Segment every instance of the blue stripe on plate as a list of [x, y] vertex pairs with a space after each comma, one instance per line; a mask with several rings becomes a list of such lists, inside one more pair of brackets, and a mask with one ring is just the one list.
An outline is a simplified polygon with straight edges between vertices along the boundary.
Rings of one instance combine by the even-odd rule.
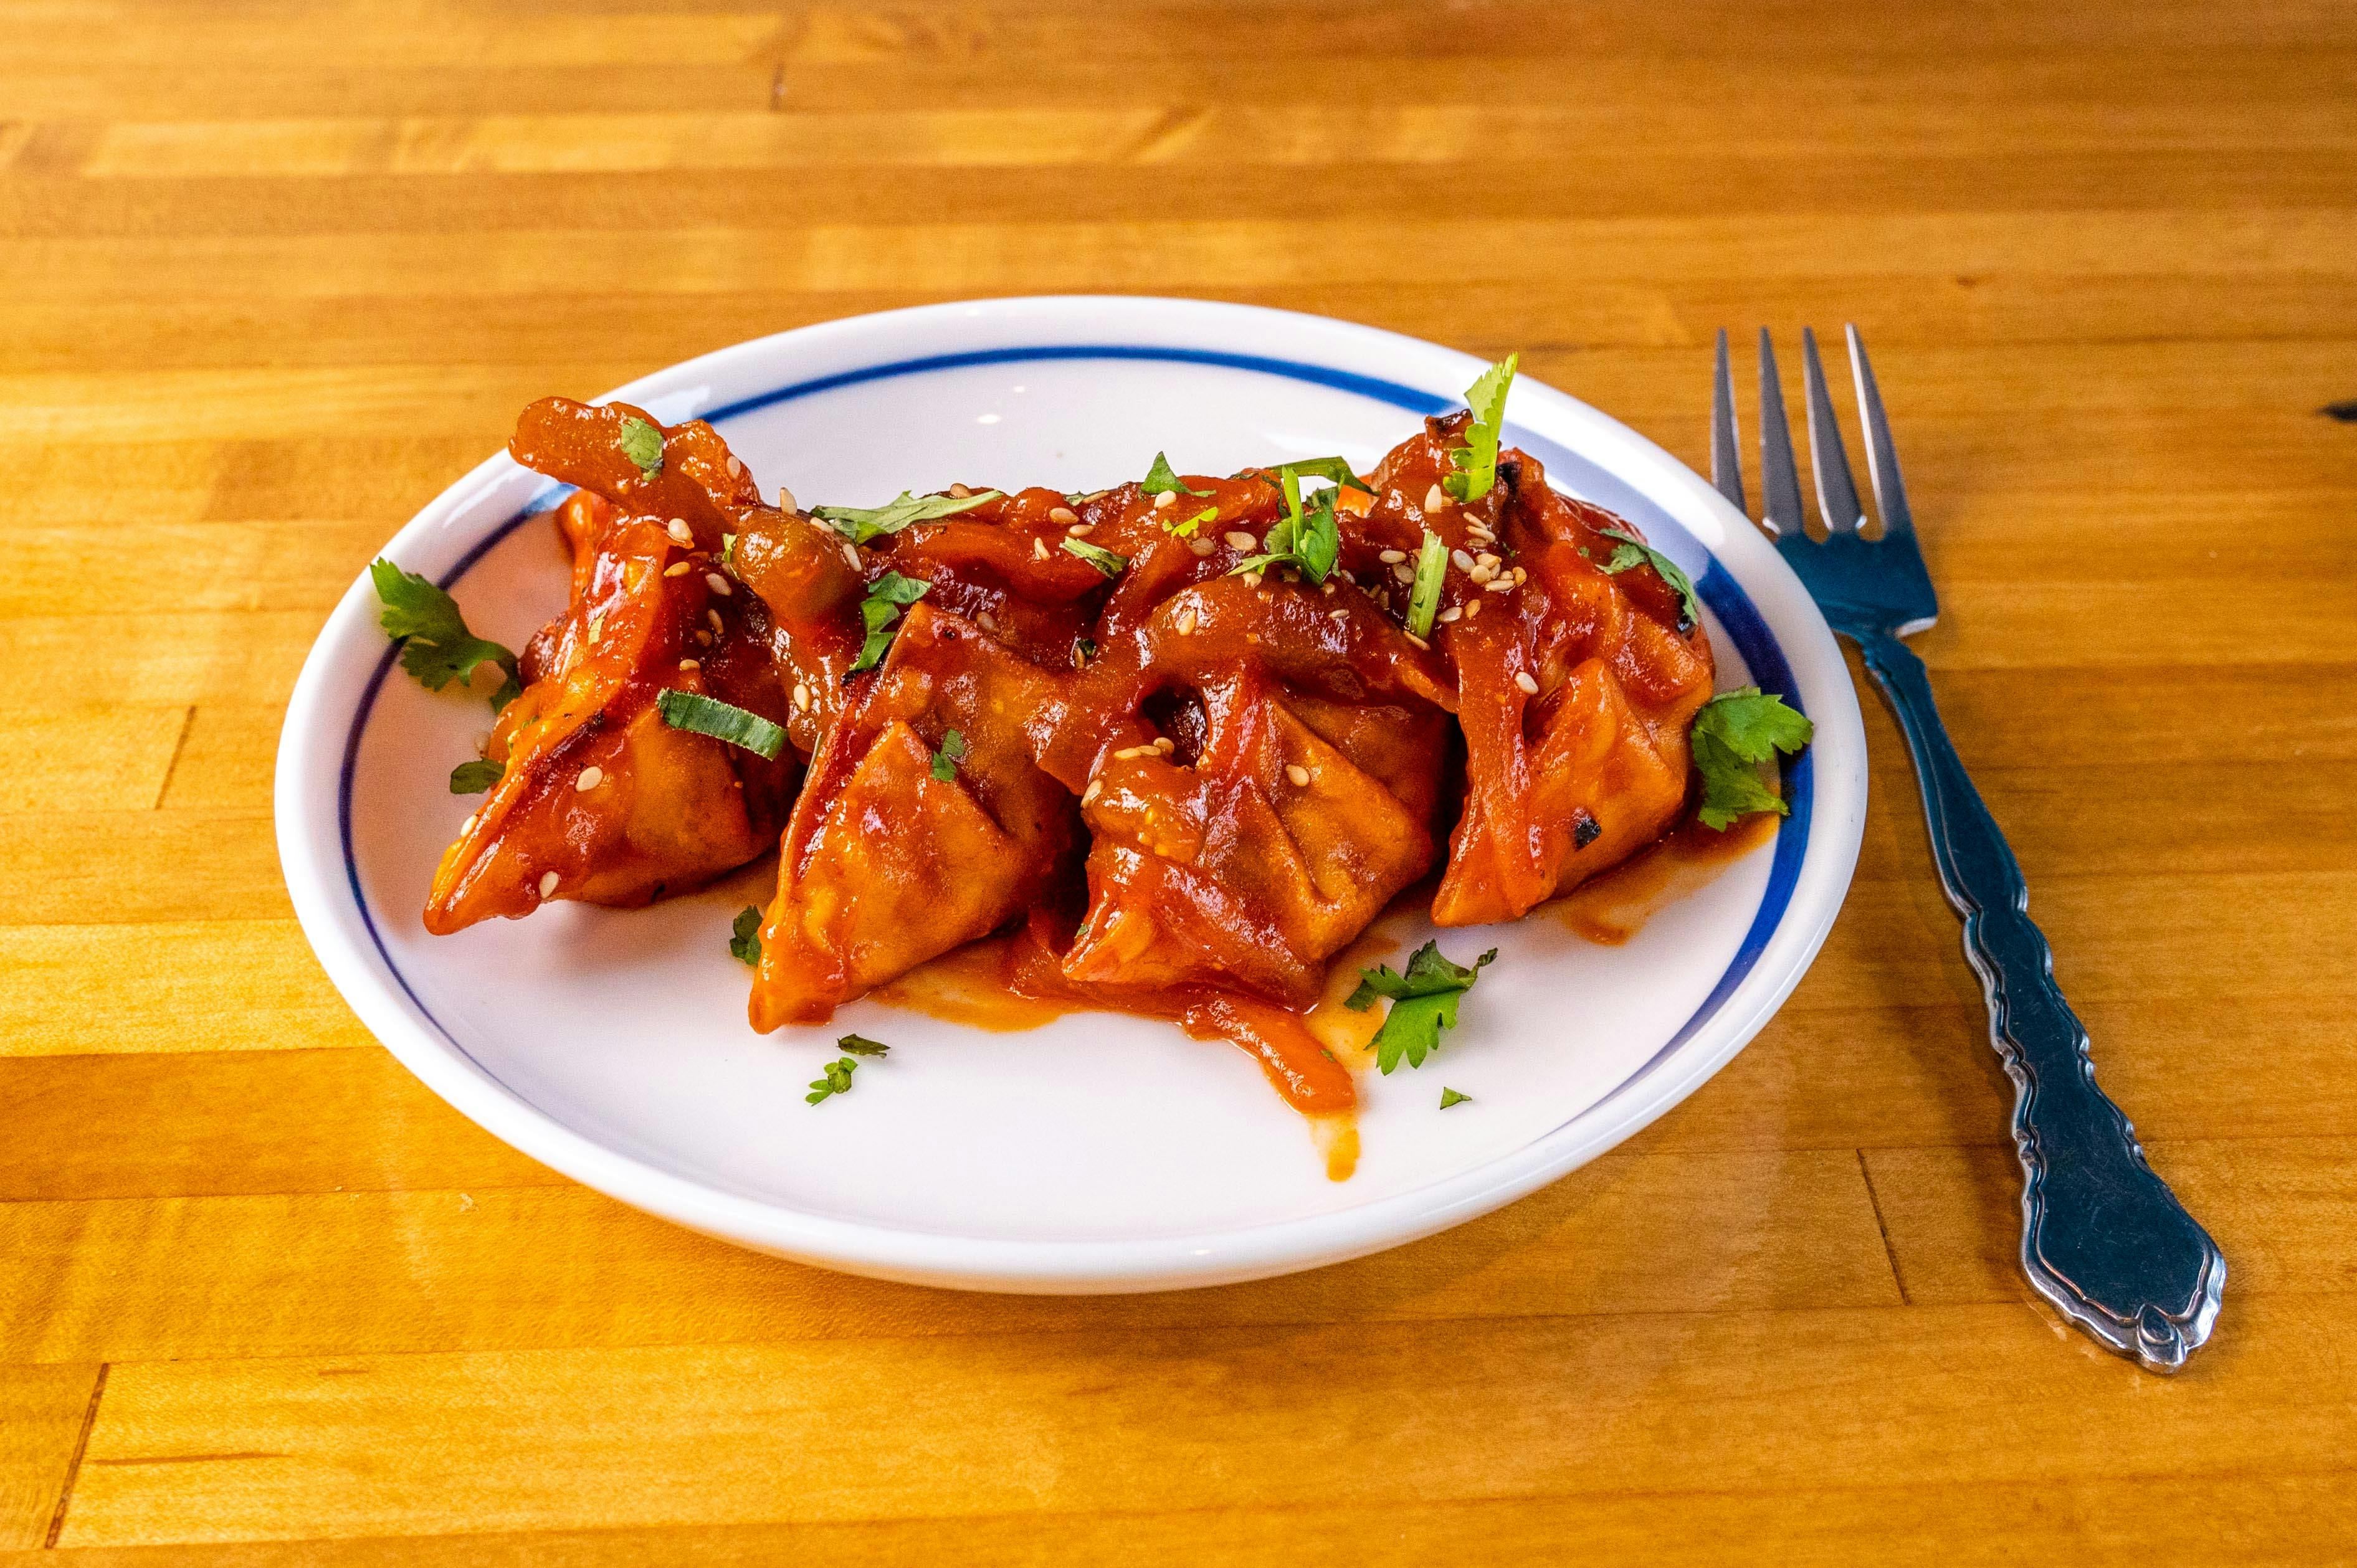
[[[1459, 407], [1458, 403], [1403, 384], [1303, 361], [1203, 350], [1131, 345], [1028, 345], [881, 363], [796, 382], [718, 407], [700, 416], [714, 424], [832, 390], [889, 378], [992, 364], [1046, 360], [1103, 360], [1199, 364], [1267, 374], [1348, 392], [1423, 416]], [[1789, 907], [1805, 854], [1813, 805], [1813, 767], [1805, 750], [1785, 771], [1790, 815], [1779, 829], [1768, 886], [1739, 949], [1700, 1007], [1655, 1055], [1596, 1103], [1604, 1104], [1639, 1084], [1703, 1027], [1753, 970]], [[1696, 592], [1722, 626], [1762, 691], [1780, 696], [1797, 710], [1802, 706], [1789, 665], [1765, 621], [1732, 575], [1692, 536], [1678, 529], [1679, 554], [1706, 563], [1696, 578]], [[448, 1043], [486, 1076], [500, 1081], [428, 1008], [386, 948], [363, 892], [351, 834], [351, 805], [360, 744], [378, 695], [395, 662], [396, 651], [389, 647], [363, 693], [349, 729], [339, 779], [339, 822], [347, 876], [360, 917], [380, 958], [411, 1003]], [[1527, 431], [1515, 431], [1510, 442], [1536, 456], [1558, 476], [1577, 475], [1576, 489], [1598, 504], [1624, 514], [1637, 509], [1633, 490], [1596, 464]], [[449, 590], [490, 550], [533, 517], [542, 515], [565, 487], [552, 485], [467, 552], [439, 581]]]

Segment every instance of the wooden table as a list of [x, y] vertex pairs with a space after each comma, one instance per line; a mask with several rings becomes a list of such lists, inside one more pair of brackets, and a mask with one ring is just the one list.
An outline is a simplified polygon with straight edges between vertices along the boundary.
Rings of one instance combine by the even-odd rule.
[[[2357, 1367], [2340, 1338], [2357, 1283], [2357, 428], [2319, 413], [2357, 388], [2357, 16], [2346, 5], [1680, 7], [1473, 5], [723, 8], [719, 0], [352, 0], [328, 6], [14, 0], [0, 60], [0, 1546], [242, 1563], [883, 1563], [2006, 1562], [2327, 1561], [2357, 1555]], [[500, 441], [516, 409], [780, 328], [928, 299], [1054, 289], [1194, 293], [1345, 315], [1523, 363], [1700, 462], [1711, 330], [1859, 321], [1874, 344], [1948, 615], [1921, 642], [1958, 744], [2017, 847], [2109, 1084], [2233, 1267], [2214, 1346], [2167, 1382], [2065, 1333], [2018, 1279], [2007, 1101], [1889, 720], [1868, 703], [1877, 798], [1857, 886], [1824, 956], [1782, 1014], [1718, 1079], [1643, 1136], [1506, 1212], [1392, 1254], [1289, 1280], [1160, 1297], [1067, 1300], [947, 1294], [831, 1276], [706, 1242], [568, 1184], [463, 1122], [390, 1060], [330, 990], [293, 922], [272, 848], [271, 764], [283, 701], [328, 606], [401, 521]]]

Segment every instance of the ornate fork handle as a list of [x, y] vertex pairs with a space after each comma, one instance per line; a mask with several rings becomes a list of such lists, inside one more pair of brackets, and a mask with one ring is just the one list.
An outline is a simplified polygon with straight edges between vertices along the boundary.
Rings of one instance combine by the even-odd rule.
[[1912, 754], [1938, 867], [1949, 900], [1963, 918], [1964, 954], [1981, 978], [1990, 1011], [1992, 1041], [2016, 1087], [2013, 1132], [2024, 1174], [2022, 1265], [2034, 1287], [2061, 1311], [2103, 1341], [2158, 1371], [2173, 1371], [2209, 1337], [2219, 1309], [2226, 1266], [2221, 1251], [2148, 1165], [2126, 1116], [2095, 1084], [2086, 1033], [2054, 982], [2051, 948], [2027, 913], [2028, 891], [2017, 861], [1956, 755], [1938, 714], [1924, 665], [1899, 639], [1879, 631], [1852, 632], [1901, 726]]

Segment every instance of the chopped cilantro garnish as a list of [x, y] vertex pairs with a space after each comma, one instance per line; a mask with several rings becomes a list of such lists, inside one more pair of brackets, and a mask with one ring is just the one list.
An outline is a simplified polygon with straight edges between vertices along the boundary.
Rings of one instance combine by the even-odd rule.
[[856, 1056], [879, 1058], [885, 1056], [889, 1048], [887, 1045], [855, 1034], [850, 1034], [838, 1038], [838, 1049]]
[[1409, 633], [1419, 638], [1429, 638], [1438, 608], [1448, 564], [1448, 549], [1437, 532], [1425, 532], [1419, 552], [1406, 623]]
[[1468, 390], [1465, 397], [1474, 419], [1467, 433], [1468, 446], [1452, 449], [1448, 456], [1455, 471], [1443, 480], [1445, 491], [1460, 501], [1472, 501], [1487, 494], [1494, 484], [1505, 401], [1518, 365], [1518, 352], [1490, 367]]
[[1366, 1011], [1379, 995], [1393, 1002], [1374, 1041], [1380, 1071], [1388, 1076], [1405, 1058], [1411, 1068], [1418, 1068], [1437, 1045], [1440, 1032], [1456, 1025], [1458, 998], [1475, 983], [1480, 970], [1496, 959], [1495, 948], [1482, 954], [1471, 967], [1459, 966], [1440, 954], [1436, 941], [1429, 941], [1413, 954], [1404, 975], [1385, 966], [1361, 971], [1361, 985], [1345, 1000], [1347, 1008]]
[[1185, 538], [1193, 536], [1203, 523], [1217, 521], [1221, 509], [1215, 504], [1180, 521], [1172, 521], [1162, 524], [1165, 531], [1175, 537]]
[[931, 585], [888, 570], [867, 588], [860, 607], [866, 635], [859, 655], [846, 674], [860, 672], [879, 664], [888, 649], [903, 607], [925, 595]]
[[462, 763], [453, 769], [449, 778], [449, 791], [456, 796], [482, 793], [496, 784], [503, 774], [503, 764], [484, 758]]
[[1694, 759], [1705, 785], [1698, 818], [1706, 826], [1722, 831], [1741, 816], [1762, 811], [1789, 814], [1788, 804], [1761, 780], [1757, 767], [1780, 752], [1794, 754], [1811, 740], [1814, 727], [1807, 717], [1753, 686], [1713, 697], [1697, 714], [1690, 732]]
[[1157, 452], [1153, 465], [1141, 485], [1142, 492], [1151, 495], [1177, 493], [1197, 496], [1208, 496], [1211, 492], [1193, 489], [1184, 484], [1168, 466], [1165, 453]]
[[736, 532], [723, 532], [723, 549], [720, 559], [723, 569], [727, 571], [731, 575], [735, 575], [734, 554], [738, 536]]
[[914, 523], [942, 519], [1000, 498], [1002, 491], [989, 490], [964, 497], [943, 495], [915, 497], [906, 491], [883, 508], [863, 509], [823, 506], [812, 508], [809, 515], [824, 521], [856, 543], [865, 543], [879, 536], [893, 534]]
[[810, 1093], [806, 1095], [806, 1102], [814, 1105], [834, 1095], [848, 1092], [853, 1085], [853, 1074], [859, 1064], [851, 1058], [845, 1057], [825, 1066], [823, 1070], [823, 1076], [809, 1084]]
[[1125, 570], [1129, 563], [1126, 557], [1076, 538], [1067, 537], [1060, 542], [1060, 548], [1094, 567], [1108, 578], [1116, 578]]
[[759, 967], [762, 954], [759, 932], [762, 922], [762, 911], [759, 906], [748, 905], [732, 921], [732, 934], [727, 947], [731, 956], [748, 965]]
[[658, 708], [662, 720], [672, 728], [702, 734], [773, 759], [784, 746], [786, 733], [774, 723], [737, 706], [700, 693], [667, 689], [658, 697]]
[[952, 728], [945, 731], [939, 747], [931, 756], [930, 767], [931, 777], [938, 781], [949, 782], [955, 779], [957, 763], [965, 757], [968, 752], [968, 746], [961, 732]]
[[1678, 596], [1681, 607], [1678, 629], [1682, 634], [1690, 631], [1699, 621], [1699, 607], [1692, 581], [1675, 563], [1631, 533], [1609, 526], [1600, 531], [1604, 536], [1618, 541], [1613, 555], [1599, 568], [1608, 575], [1617, 575], [1641, 564], [1650, 564]]
[[1438, 1109], [1445, 1110], [1462, 1103], [1469, 1102], [1472, 1098], [1444, 1085]]
[[661, 473], [664, 460], [664, 440], [660, 428], [641, 418], [631, 416], [626, 419], [619, 439], [619, 446], [623, 455], [640, 469], [645, 478], [652, 478]]
[[[1231, 573], [1264, 572], [1276, 566], [1294, 566], [1314, 583], [1322, 583], [1334, 567], [1340, 550], [1340, 532], [1334, 502], [1343, 483], [1364, 489], [1342, 458], [1329, 457], [1284, 465], [1275, 470], [1287, 514], [1270, 528], [1263, 542], [1264, 553], [1239, 563]], [[1299, 480], [1304, 475], [1329, 478], [1334, 486], [1313, 494], [1305, 504]]]
[[496, 665], [507, 677], [490, 700], [495, 713], [522, 693], [516, 657], [502, 645], [473, 636], [450, 595], [421, 575], [404, 571], [382, 557], [371, 565], [371, 581], [382, 607], [380, 618], [383, 630], [395, 639], [405, 639], [400, 657], [401, 666], [429, 690], [439, 691], [454, 682], [466, 682], [485, 663]]

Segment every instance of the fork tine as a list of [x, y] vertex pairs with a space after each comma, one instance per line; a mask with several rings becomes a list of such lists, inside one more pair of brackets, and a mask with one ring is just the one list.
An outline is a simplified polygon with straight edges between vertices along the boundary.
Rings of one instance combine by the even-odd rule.
[[1812, 463], [1820, 511], [1830, 533], [1856, 532], [1864, 520], [1829, 394], [1813, 329], [1803, 328], [1804, 371]]
[[1862, 338], [1854, 324], [1846, 325], [1846, 335], [1865, 438], [1871, 485], [1877, 499], [1885, 537], [1902, 532], [1911, 532], [1911, 517], [1889, 424]]
[[1726, 330], [1722, 328], [1717, 334], [1712, 414], [1712, 480], [1715, 487], [1739, 511], [1749, 515], [1744, 493]]
[[1759, 340], [1760, 391], [1760, 396], [1763, 500], [1763, 524], [1779, 539], [1803, 533], [1803, 520], [1795, 464], [1781, 390], [1781, 381], [1769, 331], [1762, 328]]

